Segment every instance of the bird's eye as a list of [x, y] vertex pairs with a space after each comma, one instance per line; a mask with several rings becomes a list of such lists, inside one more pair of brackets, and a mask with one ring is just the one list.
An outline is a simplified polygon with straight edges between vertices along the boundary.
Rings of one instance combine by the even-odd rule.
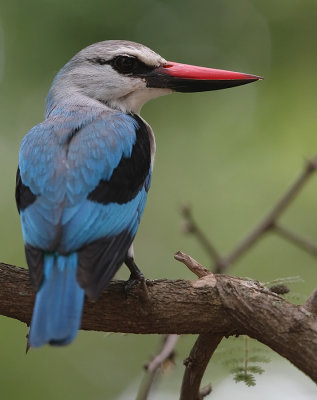
[[124, 74], [128, 74], [133, 72], [137, 69], [138, 63], [138, 62], [137, 58], [129, 56], [118, 56], [113, 59], [111, 64], [114, 69], [120, 73]]

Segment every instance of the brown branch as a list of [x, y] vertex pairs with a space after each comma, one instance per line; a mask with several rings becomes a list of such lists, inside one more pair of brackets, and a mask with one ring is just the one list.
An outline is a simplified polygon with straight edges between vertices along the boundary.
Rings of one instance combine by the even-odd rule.
[[[201, 382], [206, 368], [213, 354], [223, 337], [222, 335], [214, 335], [209, 333], [205, 333], [199, 335], [192, 349], [188, 358], [183, 362], [186, 367], [182, 384], [180, 400], [201, 400], [211, 392], [211, 384], [204, 388], [200, 389]], [[213, 283], [217, 282], [210, 270], [207, 269], [190, 256], [180, 251], [178, 251], [173, 257], [184, 264], [200, 279], [200, 283], [204, 284], [206, 282]]]
[[308, 239], [301, 236], [284, 227], [279, 224], [276, 224], [273, 228], [275, 233], [276, 233], [285, 239], [309, 253], [314, 256], [317, 257], [317, 245]]
[[206, 368], [210, 359], [223, 337], [222, 335], [216, 335], [209, 333], [205, 333], [199, 335], [192, 349], [188, 358], [184, 362], [186, 368], [182, 384], [180, 400], [201, 400], [211, 392], [211, 385], [208, 386], [209, 390], [203, 392], [200, 389], [200, 385]]
[[193, 233], [211, 257], [215, 264], [213, 270], [217, 273], [223, 273], [244, 254], [260, 239], [268, 232], [274, 230], [280, 235], [314, 255], [316, 255], [316, 246], [307, 240], [284, 229], [277, 225], [277, 221], [281, 215], [294, 200], [308, 180], [317, 169], [317, 155], [307, 162], [303, 171], [261, 221], [250, 233], [246, 235], [230, 253], [226, 256], [221, 256], [210, 241], [200, 229], [193, 216], [190, 207], [184, 207], [182, 213], [185, 219], [187, 226], [187, 232]]
[[[137, 296], [130, 296], [126, 299], [123, 292], [123, 282], [112, 282], [97, 302], [86, 302], [83, 315], [82, 329], [88, 330], [148, 334], [212, 334], [218, 336], [226, 336], [234, 334], [246, 334], [265, 344], [290, 361], [317, 383], [317, 316], [302, 306], [293, 305], [256, 282], [223, 275], [210, 275], [211, 279], [202, 278], [195, 281], [175, 280], [177, 281], [163, 280], [153, 281], [153, 285], [149, 287], [150, 302], [142, 303]], [[0, 264], [0, 314], [29, 324], [32, 311], [34, 296], [26, 270], [5, 264]], [[136, 288], [133, 294], [138, 294]]]
[[[307, 162], [302, 172], [289, 188], [282, 196], [263, 219], [240, 243], [227, 257], [225, 257], [223, 265], [220, 265], [221, 272], [225, 272], [231, 264], [239, 258], [267, 232], [272, 229], [273, 229], [281, 215], [286, 209], [291, 204], [307, 182], [307, 181], [317, 169], [317, 155], [313, 159]], [[218, 267], [218, 272], [220, 272]]]
[[157, 369], [151, 372], [146, 372], [142, 379], [136, 396], [136, 400], [147, 400], [149, 397], [150, 393], [153, 388], [154, 384], [158, 382], [157, 381], [159, 376], [159, 369]]
[[195, 274], [198, 278], [202, 278], [209, 275], [212, 275], [212, 272], [204, 267], [192, 257], [180, 251], [179, 251], [174, 254], [174, 256], [175, 260], [179, 261], [186, 265], [189, 270]]
[[[221, 256], [215, 247], [199, 227], [194, 218], [190, 207], [184, 206], [181, 211], [185, 219], [185, 232], [194, 234], [206, 252], [210, 257], [214, 264], [213, 271], [216, 273], [223, 273], [229, 269], [232, 265], [268, 232], [273, 230], [282, 237], [315, 256], [317, 256], [317, 246], [308, 240], [282, 227], [278, 223], [278, 219], [299, 193], [309, 178], [317, 168], [317, 155], [307, 163], [303, 171], [295, 181], [277, 202], [259, 224], [257, 224], [253, 230], [239, 242], [237, 246], [226, 256]], [[192, 394], [192, 398], [199, 398], [198, 390], [205, 366], [202, 366], [200, 371], [194, 371], [197, 377], [197, 384]], [[196, 263], [202, 268], [198, 262], [192, 263], [192, 259], [187, 259], [182, 256], [178, 258], [176, 253], [175, 258], [189, 267], [194, 273], [197, 268]], [[311, 310], [315, 305], [310, 298], [306, 306]], [[189, 379], [186, 369], [183, 383], [186, 387], [185, 379]], [[207, 347], [200, 350], [204, 354], [208, 354]], [[196, 343], [200, 343], [199, 338]], [[196, 351], [195, 346], [192, 351]], [[210, 357], [213, 355], [211, 351]]]
[[[150, 361], [146, 366], [147, 370], [147, 374], [142, 381], [139, 390], [140, 395], [138, 395], [137, 400], [141, 400], [146, 399], [150, 391], [151, 387], [156, 380], [157, 376], [156, 371], [160, 366], [170, 355], [173, 352], [180, 335], [171, 334], [169, 335], [165, 335], [164, 338], [163, 347], [159, 354]], [[203, 267], [203, 266], [190, 256], [180, 251], [179, 251], [173, 256], [176, 260], [181, 262], [187, 266], [196, 276], [200, 278], [211, 274], [210, 270]], [[199, 363], [196, 364], [199, 366]], [[199, 385], [198, 388], [199, 391]]]
[[[172, 334], [168, 335], [165, 335], [162, 349], [158, 355], [147, 364], [147, 373], [141, 383], [137, 400], [143, 400], [147, 399], [152, 386], [157, 379], [157, 370], [160, 365], [168, 358], [173, 351], [179, 338], [179, 335]], [[203, 267], [203, 266], [190, 256], [180, 251], [178, 251], [174, 256], [175, 259], [181, 262], [187, 266], [195, 275], [199, 277], [203, 277], [212, 273], [209, 270]], [[198, 388], [199, 391], [199, 385]]]
[[171, 334], [166, 336], [165, 335], [162, 347], [159, 353], [146, 365], [146, 369], [151, 373], [155, 371], [157, 369], [169, 358], [170, 358], [174, 350], [176, 344], [179, 339], [179, 335], [173, 334]]
[[[167, 359], [174, 350], [174, 348], [178, 340], [179, 336], [171, 334], [165, 337], [165, 343], [160, 353], [147, 365], [148, 377], [144, 379], [141, 385], [139, 392], [141, 392], [143, 397], [139, 396], [137, 400], [146, 399], [152, 385], [155, 381], [157, 376], [155, 372], [158, 367]], [[190, 256], [180, 251], [178, 251], [174, 256], [175, 259], [185, 264], [197, 277], [201, 278], [211, 274], [210, 270], [203, 267], [203, 266]], [[200, 377], [198, 383], [197, 394], [199, 391], [199, 385], [205, 369], [205, 367], [203, 368], [202, 364], [197, 362], [193, 365], [200, 370], [198, 371], [192, 371], [194, 376]], [[206, 354], [208, 354], [208, 349], [200, 349]], [[207, 390], [205, 396], [209, 393]], [[187, 376], [186, 372], [184, 376]], [[198, 342], [200, 343], [198, 338]], [[209, 360], [208, 358], [207, 364]]]
[[312, 314], [317, 315], [317, 289], [315, 289], [311, 295], [307, 300], [304, 306], [306, 310], [307, 310], [312, 313]]
[[190, 233], [194, 234], [209, 256], [216, 264], [221, 261], [221, 256], [220, 254], [210, 240], [204, 233], [196, 222], [193, 216], [192, 211], [190, 206], [184, 205], [181, 209], [181, 213], [185, 219], [185, 223], [184, 232], [186, 233]]
[[174, 349], [177, 342], [180, 336], [175, 334], [168, 335], [162, 335], [162, 342], [161, 347], [157, 355], [150, 360], [145, 366], [146, 371], [139, 388], [138, 393], [136, 400], [144, 400], [148, 399], [148, 397], [154, 385], [157, 381], [162, 367], [166, 362], [173, 363], [174, 355]]

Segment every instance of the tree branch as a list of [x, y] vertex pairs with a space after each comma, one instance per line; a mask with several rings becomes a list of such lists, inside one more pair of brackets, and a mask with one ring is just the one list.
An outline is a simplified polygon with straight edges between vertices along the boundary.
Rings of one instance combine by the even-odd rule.
[[291, 243], [311, 254], [312, 256], [317, 257], [317, 245], [308, 239], [301, 236], [287, 228], [284, 227], [279, 224], [276, 224], [273, 228], [275, 233], [287, 240]]
[[186, 233], [190, 233], [194, 234], [206, 252], [209, 256], [211, 260], [215, 262], [215, 264], [221, 263], [222, 259], [220, 254], [210, 240], [204, 233], [200, 228], [198, 224], [195, 220], [192, 213], [191, 207], [187, 205], [181, 206], [181, 213], [185, 220], [184, 231]]
[[[257, 282], [224, 275], [212, 275], [193, 281], [175, 280], [156, 280], [149, 288], [150, 301], [146, 303], [140, 302], [137, 287], [126, 300], [123, 291], [123, 282], [117, 281], [111, 283], [97, 302], [86, 301], [83, 314], [82, 329], [88, 330], [146, 334], [208, 334], [218, 336], [226, 336], [236, 334], [246, 334], [265, 344], [290, 361], [317, 383], [317, 316], [303, 306], [297, 306], [289, 303]], [[27, 270], [6, 264], [0, 264], [0, 314], [29, 324], [34, 300], [34, 294], [30, 284]], [[315, 301], [309, 303], [315, 305]]]
[[296, 234], [293, 233], [277, 224], [279, 218], [295, 199], [314, 172], [317, 170], [317, 154], [315, 157], [308, 161], [300, 174], [265, 216], [238, 244], [227, 256], [221, 256], [214, 246], [201, 230], [193, 217], [190, 207], [183, 207], [181, 211], [185, 219], [186, 227], [185, 231], [194, 234], [214, 263], [213, 271], [217, 273], [222, 273], [227, 272], [230, 266], [231, 266], [269, 231], [274, 231], [281, 236], [317, 257], [317, 246]]
[[174, 364], [174, 349], [177, 342], [180, 336], [175, 334], [170, 334], [168, 335], [162, 335], [162, 341], [160, 349], [157, 355], [155, 356], [144, 366], [146, 371], [139, 388], [138, 393], [136, 400], [146, 400], [148, 397], [152, 389], [152, 386], [158, 381], [159, 374], [166, 363], [169, 362], [169, 364]]
[[158, 369], [164, 362], [172, 356], [176, 344], [179, 339], [179, 335], [173, 334], [168, 335], [164, 336], [163, 344], [162, 344], [160, 352], [146, 365], [147, 370], [151, 373]]
[[222, 335], [216, 335], [209, 333], [204, 333], [199, 335], [192, 349], [188, 358], [183, 362], [186, 367], [182, 384], [180, 400], [201, 400], [211, 392], [211, 386], [208, 384], [208, 390], [203, 389], [204, 393], [200, 390], [200, 385], [205, 371], [210, 359], [223, 337]]
[[[182, 384], [180, 400], [201, 400], [211, 392], [211, 384], [201, 390], [200, 389], [201, 381], [210, 359], [223, 337], [222, 335], [215, 335], [208, 333], [201, 333], [198, 337], [192, 349], [188, 358], [183, 362], [186, 367]], [[183, 263], [199, 278], [201, 278], [201, 283], [208, 279], [209, 283], [216, 282], [211, 271], [203, 267], [203, 266], [190, 256], [179, 251], [174, 256], [175, 259]]]

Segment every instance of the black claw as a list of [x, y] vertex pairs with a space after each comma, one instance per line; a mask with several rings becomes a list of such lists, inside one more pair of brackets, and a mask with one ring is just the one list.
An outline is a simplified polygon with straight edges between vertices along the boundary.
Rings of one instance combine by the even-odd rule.
[[144, 275], [140, 270], [135, 263], [133, 258], [128, 256], [127, 256], [125, 260], [125, 263], [129, 269], [131, 273], [129, 278], [126, 282], [124, 286], [124, 293], [126, 297], [128, 296], [132, 288], [135, 286], [141, 285], [145, 290], [146, 294], [146, 297], [148, 297], [147, 284], [148, 280], [145, 279]]
[[133, 288], [138, 285], [143, 281], [144, 281], [144, 276], [143, 279], [134, 279], [136, 278], [130, 276], [130, 278], [125, 282], [124, 287], [124, 291], [125, 297], [129, 297], [128, 296]]
[[129, 269], [131, 274], [127, 282], [125, 283], [124, 288], [124, 292], [126, 297], [127, 297], [132, 288], [140, 283], [145, 280], [143, 273], [141, 272], [135, 263], [133, 258], [128, 256], [127, 256], [125, 260], [125, 263]]

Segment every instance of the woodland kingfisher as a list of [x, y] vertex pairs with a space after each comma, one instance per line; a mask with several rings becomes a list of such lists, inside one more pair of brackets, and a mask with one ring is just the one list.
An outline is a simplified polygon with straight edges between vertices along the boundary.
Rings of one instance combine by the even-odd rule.
[[151, 128], [140, 115], [141, 108], [148, 100], [174, 92], [196, 92], [216, 90], [242, 85], [262, 78], [254, 75], [182, 64], [166, 60], [146, 46], [134, 42], [119, 40], [109, 40], [90, 45], [74, 56], [56, 75], [47, 97], [45, 120], [31, 129], [22, 140], [16, 180], [16, 201], [21, 220], [25, 251], [31, 281], [36, 294], [28, 341], [28, 346], [37, 347], [47, 344], [59, 346], [69, 344], [75, 337], [80, 327], [84, 297], [96, 299], [124, 262], [131, 271], [131, 279], [142, 276], [134, 261], [133, 242], [143, 213], [150, 184], [155, 152], [155, 139]]

